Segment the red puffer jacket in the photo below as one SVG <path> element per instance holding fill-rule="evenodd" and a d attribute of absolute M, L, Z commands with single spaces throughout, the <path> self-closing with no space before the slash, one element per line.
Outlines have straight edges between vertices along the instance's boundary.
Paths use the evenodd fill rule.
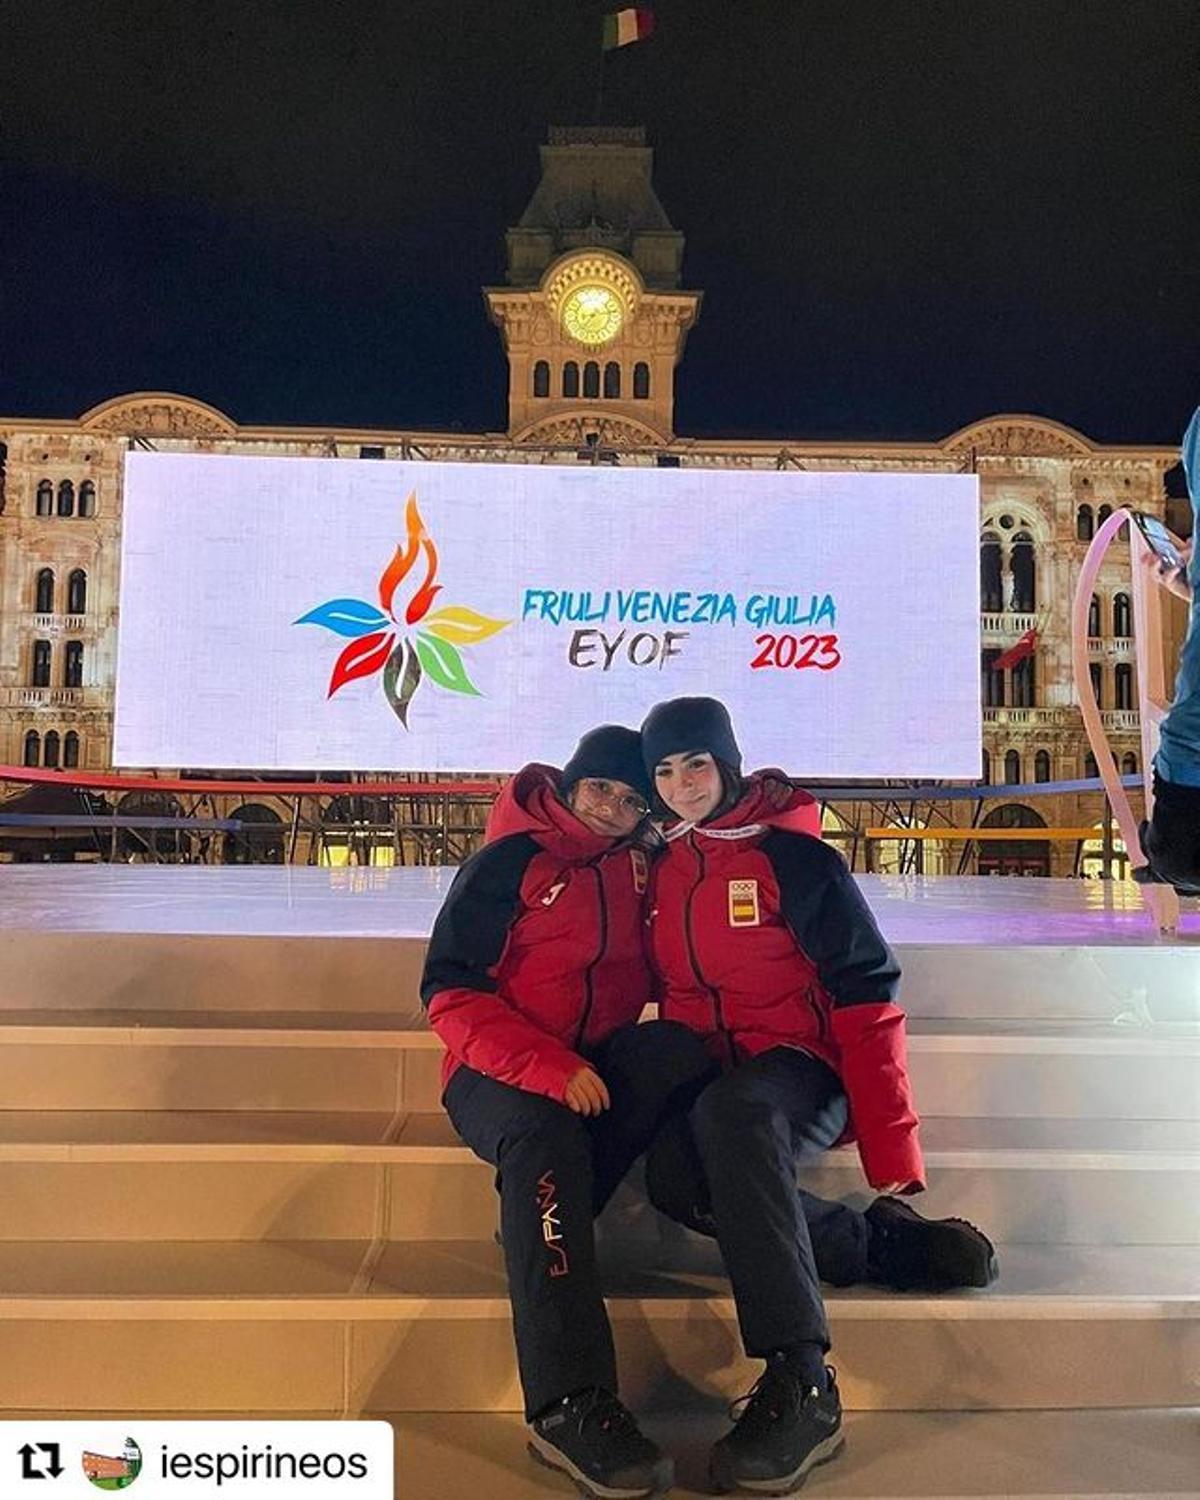
<path fill-rule="evenodd" d="M 593 834 L 557 797 L 558 771 L 534 764 L 514 777 L 497 801 L 488 822 L 485 845 L 462 866 L 435 922 L 420 988 L 430 1021 L 448 1051 L 443 1067 L 443 1088 L 460 1063 L 517 1087 L 562 1101 L 569 1078 L 585 1064 L 588 1049 L 639 1016 L 650 997 L 650 974 L 645 952 L 644 908 L 648 859 L 642 847 Z"/>
<path fill-rule="evenodd" d="M 759 773 L 745 799 L 713 823 L 668 832 L 668 850 L 652 870 L 650 950 L 659 985 L 660 1014 L 700 1032 L 726 1067 L 776 1046 L 794 1046 L 828 1063 L 843 1080 L 864 1171 L 871 1185 L 924 1182 L 916 1113 L 907 1076 L 904 1015 L 895 1003 L 900 971 L 843 859 L 820 840 L 818 808 L 804 791 L 780 796 L 780 779 Z"/>

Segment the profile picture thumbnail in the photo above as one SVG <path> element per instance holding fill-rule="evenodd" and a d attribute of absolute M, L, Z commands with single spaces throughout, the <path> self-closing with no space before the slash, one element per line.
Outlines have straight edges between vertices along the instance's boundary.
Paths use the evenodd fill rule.
<path fill-rule="evenodd" d="M 94 1450 L 85 1450 L 82 1456 L 82 1464 L 85 1475 L 97 1489 L 109 1491 L 122 1490 L 133 1484 L 141 1470 L 143 1462 L 141 1450 L 133 1437 L 127 1437 L 122 1451 L 118 1454 L 109 1454 Z"/>

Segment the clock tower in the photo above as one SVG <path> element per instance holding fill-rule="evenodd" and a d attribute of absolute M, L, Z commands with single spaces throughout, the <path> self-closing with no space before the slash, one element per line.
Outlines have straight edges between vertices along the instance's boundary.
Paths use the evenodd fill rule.
<path fill-rule="evenodd" d="M 541 180 L 519 223 L 507 232 L 507 286 L 484 289 L 490 315 L 502 332 L 509 364 L 509 436 L 522 443 L 598 443 L 604 447 L 667 444 L 673 436 L 673 375 L 699 308 L 701 293 L 679 290 L 684 238 L 670 223 L 652 187 L 652 152 L 640 127 L 556 127 L 541 150 Z"/>

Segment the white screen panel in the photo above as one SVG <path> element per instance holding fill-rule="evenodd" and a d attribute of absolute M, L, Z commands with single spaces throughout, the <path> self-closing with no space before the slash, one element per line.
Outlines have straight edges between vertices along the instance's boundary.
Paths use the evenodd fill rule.
<path fill-rule="evenodd" d="M 418 463 L 131 453 L 126 465 L 114 763 L 120 767 L 509 771 L 533 759 L 561 763 L 582 731 L 604 721 L 637 725 L 654 702 L 683 694 L 708 693 L 728 703 L 749 765 L 776 765 L 798 776 L 978 777 L 980 766 L 978 494 L 974 476 Z M 330 693 L 339 658 L 345 680 Z"/>

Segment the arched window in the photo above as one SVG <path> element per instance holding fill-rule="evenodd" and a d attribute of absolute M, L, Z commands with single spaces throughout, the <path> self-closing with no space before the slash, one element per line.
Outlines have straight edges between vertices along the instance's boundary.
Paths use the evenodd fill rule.
<path fill-rule="evenodd" d="M 637 362 L 634 367 L 633 378 L 633 394 L 635 399 L 644 400 L 650 398 L 650 368 L 646 362 Z"/>
<path fill-rule="evenodd" d="M 1012 705 L 1016 707 L 1035 707 L 1036 682 L 1035 677 L 1035 657 L 1026 657 L 1012 668 Z"/>
<path fill-rule="evenodd" d="M 1127 638 L 1132 634 L 1131 625 L 1131 606 L 1130 597 L 1123 592 L 1115 594 L 1113 602 L 1113 635 L 1119 638 Z"/>
<path fill-rule="evenodd" d="M 983 784 L 990 784 L 991 778 L 991 760 L 989 752 L 985 749 L 982 750 L 982 773 L 981 780 Z"/>
<path fill-rule="evenodd" d="M 82 686 L 83 672 L 83 645 L 81 641 L 67 641 L 65 653 L 64 676 L 64 686 L 70 688 L 78 688 Z"/>
<path fill-rule="evenodd" d="M 51 730 L 46 734 L 44 742 L 44 753 L 43 764 L 49 768 L 57 768 L 59 763 L 60 738 L 56 731 Z"/>
<path fill-rule="evenodd" d="M 1093 593 L 1090 600 L 1089 607 L 1087 632 L 1089 637 L 1098 639 L 1102 634 L 1101 608 L 1099 597 Z"/>
<path fill-rule="evenodd" d="M 1120 710 L 1129 710 L 1134 707 L 1132 666 L 1128 663 L 1118 663 L 1115 669 L 1115 707 Z"/>
<path fill-rule="evenodd" d="M 51 642 L 43 639 L 34 641 L 33 651 L 31 685 L 35 687 L 48 687 L 50 683 L 51 659 Z"/>
<path fill-rule="evenodd" d="M 1050 872 L 1049 842 L 1035 834 L 1046 826 L 1043 818 L 1031 808 L 1016 804 L 1007 804 L 988 813 L 981 822 L 980 829 L 1030 829 L 1029 839 L 988 840 L 983 832 L 978 847 L 978 874 L 990 876 L 1048 876 Z"/>
<path fill-rule="evenodd" d="M 58 485 L 57 506 L 57 516 L 62 517 L 70 517 L 74 515 L 75 501 L 74 486 L 70 480 L 64 480 Z"/>
<path fill-rule="evenodd" d="M 1099 663 L 1090 663 L 1089 670 L 1094 697 L 1098 708 L 1103 708 L 1103 672 Z"/>
<path fill-rule="evenodd" d="M 1083 770 L 1083 774 L 1085 778 L 1093 779 L 1099 776 L 1098 765 L 1094 754 L 1089 751 L 1084 755 Z"/>
<path fill-rule="evenodd" d="M 68 602 L 67 613 L 81 615 L 86 612 L 87 576 L 83 569 L 75 569 L 70 573 L 68 581 Z"/>
<path fill-rule="evenodd" d="M 1001 575 L 1001 546 L 995 533 L 984 533 L 981 545 L 981 608 L 984 613 L 1000 613 L 1003 608 L 1003 593 Z"/>
<path fill-rule="evenodd" d="M 1001 653 L 998 649 L 992 648 L 983 651 L 981 664 L 982 678 L 982 699 L 984 708 L 995 708 L 1004 706 L 1004 672 L 995 670 L 992 664 Z"/>
<path fill-rule="evenodd" d="M 24 737 L 23 764 L 27 767 L 37 767 L 40 759 L 40 737 L 36 731 L 29 730 Z"/>
<path fill-rule="evenodd" d="M 1032 539 L 1027 532 L 1020 532 L 1015 536 L 1011 557 L 1011 564 L 1013 579 L 1013 609 L 1019 613 L 1032 613 L 1036 608 L 1036 574 L 1034 550 Z"/>
<path fill-rule="evenodd" d="M 1021 762 L 1019 753 L 1015 750 L 1009 750 L 1005 756 L 1005 784 L 1020 784 L 1021 778 Z"/>
<path fill-rule="evenodd" d="M 80 517 L 87 518 L 94 517 L 96 512 L 96 494 L 94 482 L 87 480 L 80 485 L 78 513 Z"/>
<path fill-rule="evenodd" d="M 1094 525 L 1093 512 L 1091 506 L 1087 504 L 1078 506 L 1076 520 L 1076 531 L 1077 539 L 1090 541 L 1094 535 Z"/>
<path fill-rule="evenodd" d="M 36 504 L 36 514 L 40 517 L 47 517 L 53 515 L 53 485 L 48 479 L 40 482 L 37 489 Z"/>
<path fill-rule="evenodd" d="M 600 387 L 600 375 L 598 362 L 589 361 L 584 365 L 583 376 L 583 395 L 585 399 L 595 399 L 599 397 Z"/>
<path fill-rule="evenodd" d="M 1051 779 L 1051 762 L 1049 752 L 1040 749 L 1035 756 L 1035 771 L 1034 778 L 1036 783 L 1048 783 Z"/>
<path fill-rule="evenodd" d="M 1112 515 L 1112 507 L 1108 504 L 1104 504 L 1099 507 L 1097 515 L 1097 526 L 1101 525 Z"/>
<path fill-rule="evenodd" d="M 1136 775 L 1138 772 L 1138 759 L 1136 754 L 1132 752 L 1126 752 L 1122 758 L 1121 769 L 1123 775 Z"/>
<path fill-rule="evenodd" d="M 550 386 L 550 370 L 549 363 L 544 360 L 539 360 L 534 364 L 533 375 L 533 394 L 535 398 L 544 398 L 549 396 Z"/>
<path fill-rule="evenodd" d="M 562 378 L 562 393 L 564 397 L 574 398 L 578 397 L 580 388 L 578 364 L 574 361 L 568 361 L 563 365 Z"/>
<path fill-rule="evenodd" d="M 41 614 L 48 614 L 54 611 L 54 589 L 55 579 L 53 570 L 49 568 L 43 568 L 38 573 L 36 578 L 35 601 L 35 612 Z"/>
<path fill-rule="evenodd" d="M 619 364 L 613 360 L 605 364 L 604 377 L 604 397 L 610 399 L 619 399 L 621 394 L 621 370 Z"/>
<path fill-rule="evenodd" d="M 70 730 L 65 736 L 63 744 L 63 764 L 65 768 L 77 768 L 80 763 L 80 743 L 78 734 Z"/>

